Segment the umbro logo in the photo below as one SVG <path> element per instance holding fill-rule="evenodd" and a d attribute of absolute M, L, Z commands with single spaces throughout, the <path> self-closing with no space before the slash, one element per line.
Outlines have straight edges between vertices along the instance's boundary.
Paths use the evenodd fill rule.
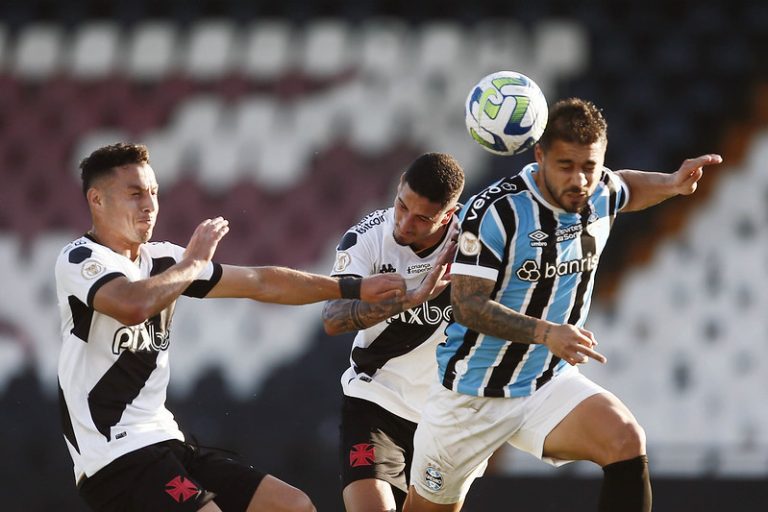
<path fill-rule="evenodd" d="M 550 236 L 548 234 L 540 230 L 537 230 L 528 234 L 529 238 L 532 240 L 530 244 L 533 247 L 546 247 L 548 242 L 544 241 Z"/>

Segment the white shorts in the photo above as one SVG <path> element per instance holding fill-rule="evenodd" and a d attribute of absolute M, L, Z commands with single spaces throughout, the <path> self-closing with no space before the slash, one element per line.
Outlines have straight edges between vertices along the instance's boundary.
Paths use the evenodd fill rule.
<path fill-rule="evenodd" d="M 530 396 L 514 398 L 480 397 L 456 393 L 436 382 L 432 387 L 414 437 L 414 456 L 411 471 L 411 481 L 419 495 L 436 504 L 452 504 L 463 500 L 475 478 L 482 476 L 490 456 L 506 442 L 555 466 L 571 462 L 542 457 L 545 438 L 580 402 L 593 395 L 608 392 L 584 376 L 574 367 L 569 367 Z"/>

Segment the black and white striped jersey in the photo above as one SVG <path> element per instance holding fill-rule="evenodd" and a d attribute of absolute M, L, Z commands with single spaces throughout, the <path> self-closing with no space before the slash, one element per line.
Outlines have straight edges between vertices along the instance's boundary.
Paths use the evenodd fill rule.
<path fill-rule="evenodd" d="M 350 357 L 351 366 L 342 376 L 341 381 L 344 394 L 370 401 L 409 421 L 418 422 L 429 387 L 437 378 L 435 347 L 445 339 L 444 331 L 452 316 L 450 302 L 450 286 L 436 298 L 359 332 L 355 337 Z M 394 210 L 391 208 L 372 212 L 347 231 L 338 246 L 332 275 L 354 275 L 362 277 L 387 272 L 397 272 L 404 277 L 408 289 L 416 289 L 433 266 L 447 241 L 447 236 L 427 254 L 416 254 L 410 247 L 399 245 L 394 238 Z"/>
<path fill-rule="evenodd" d="M 132 281 L 142 280 L 165 271 L 183 257 L 184 248 L 167 242 L 148 243 L 141 245 L 139 259 L 134 262 L 85 236 L 68 244 L 59 255 L 55 268 L 58 301 L 61 318 L 62 343 L 58 368 L 60 409 L 64 436 L 74 463 L 75 478 L 90 476 L 121 455 L 160 441 L 183 438 L 173 416 L 165 407 L 166 391 L 169 379 L 169 339 L 174 303 L 159 314 L 138 325 L 128 326 L 111 317 L 93 310 L 93 299 L 99 288 L 114 278 L 123 276 Z M 183 294 L 203 298 L 221 278 L 221 265 L 210 263 Z"/>

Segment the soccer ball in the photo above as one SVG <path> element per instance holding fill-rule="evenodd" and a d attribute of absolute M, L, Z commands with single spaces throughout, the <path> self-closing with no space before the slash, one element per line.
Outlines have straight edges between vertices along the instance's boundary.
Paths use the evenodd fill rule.
<path fill-rule="evenodd" d="M 467 97 L 465 122 L 468 130 L 473 139 L 488 151 L 500 155 L 514 155 L 522 153 L 534 145 L 539 140 L 546 126 L 548 115 L 548 109 L 545 97 L 535 82 L 523 74 L 511 71 L 498 71 L 483 78 L 472 89 Z"/>

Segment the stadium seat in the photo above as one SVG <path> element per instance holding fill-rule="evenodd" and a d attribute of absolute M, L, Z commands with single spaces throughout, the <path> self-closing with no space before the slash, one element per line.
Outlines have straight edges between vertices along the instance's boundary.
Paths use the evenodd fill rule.
<path fill-rule="evenodd" d="M 341 21 L 333 20 L 312 21 L 304 30 L 303 48 L 299 58 L 299 69 L 308 77 L 321 80 L 331 78 L 350 68 L 352 62 L 349 53 L 351 47 L 347 24 Z"/>
<path fill-rule="evenodd" d="M 176 28 L 171 23 L 157 22 L 143 22 L 134 28 L 128 43 L 125 69 L 129 76 L 139 80 L 157 80 L 176 70 L 178 66 L 178 56 Z"/>
<path fill-rule="evenodd" d="M 222 76 L 231 70 L 233 65 L 237 60 L 237 54 L 241 49 L 233 23 L 221 21 L 211 21 L 195 24 L 189 32 L 189 42 L 185 45 L 186 54 L 183 60 L 183 68 L 190 77 L 201 80 L 208 80 Z"/>
<path fill-rule="evenodd" d="M 378 81 L 391 82 L 395 79 L 397 70 L 405 60 L 403 53 L 409 42 L 405 39 L 410 36 L 410 32 L 406 30 L 402 23 L 393 19 L 376 19 L 363 24 L 358 33 L 357 69 L 362 75 Z"/>
<path fill-rule="evenodd" d="M 63 62 L 62 53 L 64 38 L 60 27 L 50 24 L 32 24 L 25 27 L 17 37 L 16 41 L 14 61 L 12 67 L 13 73 L 20 78 L 32 80 L 42 80 L 59 71 Z"/>
<path fill-rule="evenodd" d="M 79 27 L 73 38 L 67 70 L 80 79 L 88 80 L 98 78 L 103 78 L 114 71 L 118 56 L 117 52 L 120 47 L 120 33 L 118 27 L 111 23 L 92 23 Z"/>
<path fill-rule="evenodd" d="M 263 20 L 252 25 L 245 37 L 245 46 L 240 67 L 247 76 L 258 81 L 272 81 L 280 76 L 289 69 L 295 66 L 295 56 L 292 42 L 295 36 L 291 27 L 285 21 L 271 20 Z"/>

